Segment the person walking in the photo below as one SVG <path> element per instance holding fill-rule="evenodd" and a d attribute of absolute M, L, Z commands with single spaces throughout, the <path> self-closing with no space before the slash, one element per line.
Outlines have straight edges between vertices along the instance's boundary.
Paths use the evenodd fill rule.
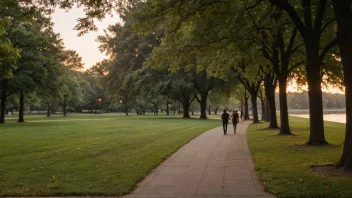
<path fill-rule="evenodd" d="M 222 115 L 221 117 L 223 125 L 224 136 L 225 135 L 227 134 L 227 127 L 229 120 L 229 114 L 225 112 L 227 111 L 225 110 L 224 110 Z"/>
<path fill-rule="evenodd" d="M 241 122 L 243 119 L 243 110 L 241 110 L 240 112 Z"/>
<path fill-rule="evenodd" d="M 233 110 L 233 112 L 231 116 L 231 118 L 234 130 L 234 134 L 236 134 L 237 125 L 239 122 L 239 117 L 237 112 L 239 111 L 235 110 L 237 111 Z"/>

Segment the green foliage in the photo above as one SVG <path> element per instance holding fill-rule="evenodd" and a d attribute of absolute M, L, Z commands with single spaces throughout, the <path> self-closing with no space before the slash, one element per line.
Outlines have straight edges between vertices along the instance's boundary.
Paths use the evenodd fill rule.
<path fill-rule="evenodd" d="M 63 63 L 65 66 L 72 70 L 79 70 L 84 68 L 84 64 L 82 63 L 82 59 L 78 54 L 76 51 L 72 50 L 66 50 L 64 53 L 66 57 Z"/>
<path fill-rule="evenodd" d="M 121 90 L 131 89 L 134 78 L 137 74 L 131 74 L 134 72 L 141 69 L 146 58 L 150 56 L 153 48 L 159 44 L 158 35 L 153 34 L 143 37 L 139 36 L 135 33 L 130 30 L 131 23 L 133 23 L 133 21 L 127 19 L 124 25 L 116 24 L 109 27 L 108 31 L 105 35 L 98 38 L 101 44 L 100 49 L 110 56 L 111 61 L 108 63 L 106 63 L 106 80 L 107 88 L 111 94 L 118 92 L 120 95 L 124 95 Z M 142 81 L 135 79 L 137 84 Z"/>
<path fill-rule="evenodd" d="M 15 74 L 14 78 L 10 80 L 10 87 L 11 91 L 16 92 L 21 91 L 26 93 L 33 92 L 37 86 L 44 84 L 45 68 L 44 63 L 45 65 L 46 54 L 43 53 L 44 49 L 49 48 L 51 44 L 47 37 L 42 34 L 40 25 L 34 25 L 26 23 L 19 23 L 16 21 L 14 21 L 13 27 L 8 30 L 8 37 L 11 41 L 17 48 L 21 49 L 21 57 L 18 62 L 17 69 L 14 73 Z"/>
<path fill-rule="evenodd" d="M 93 101 L 96 101 L 97 90 L 92 90 L 92 83 L 85 80 L 81 73 L 72 70 L 78 70 L 83 68 L 82 60 L 76 52 L 72 50 L 65 50 L 62 41 L 57 34 L 53 32 L 51 19 L 36 9 L 31 10 L 29 7 L 21 7 L 17 6 L 16 9 L 21 12 L 17 13 L 9 8 L 5 9 L 7 11 L 1 19 L 6 22 L 3 27 L 4 33 L 1 37 L 0 44 L 0 58 L 1 90 L 2 104 L 11 94 L 22 93 L 25 95 L 25 101 L 37 108 L 42 108 L 42 106 L 50 106 L 54 113 L 62 103 L 72 109 L 83 106 L 83 102 L 92 103 L 92 98 L 88 96 L 89 99 L 84 100 L 83 97 L 89 95 L 95 95 Z M 11 104 L 5 106 L 15 109 L 18 107 L 18 101 L 8 99 Z M 31 102 L 36 94 L 36 102 Z M 30 97 L 27 101 L 26 97 Z"/>
<path fill-rule="evenodd" d="M 72 107 L 76 107 L 82 105 L 84 101 L 83 96 L 83 91 L 80 82 L 80 77 L 78 77 L 82 74 L 76 73 L 75 73 L 67 69 L 66 70 L 66 74 L 64 74 L 62 78 L 63 84 L 63 86 L 59 88 L 60 94 L 60 100 L 63 101 L 65 96 L 66 97 L 68 98 L 68 104 Z"/>
<path fill-rule="evenodd" d="M 16 68 L 16 64 L 18 60 L 20 57 L 19 53 L 20 51 L 19 50 L 14 48 L 10 41 L 6 41 L 4 42 L 0 42 L 0 77 L 5 79 L 9 79 L 13 77 L 13 72 Z"/>

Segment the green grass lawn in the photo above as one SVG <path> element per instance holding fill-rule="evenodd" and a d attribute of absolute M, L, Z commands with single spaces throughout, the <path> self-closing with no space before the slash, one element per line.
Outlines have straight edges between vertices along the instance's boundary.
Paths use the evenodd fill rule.
<path fill-rule="evenodd" d="M 330 122 L 325 122 L 325 131 L 327 141 L 333 145 L 313 147 L 303 145 L 307 142 L 309 133 L 309 120 L 304 118 L 290 117 L 290 123 L 294 136 L 277 136 L 278 130 L 267 130 L 268 123 L 255 124 L 251 124 L 248 130 L 247 137 L 248 142 L 258 176 L 264 183 L 266 190 L 280 197 L 322 197 L 326 198 L 331 197 L 352 197 L 352 178 L 327 177 L 313 174 L 309 166 L 316 165 L 335 164 L 339 159 L 342 152 L 344 137 L 344 128 L 345 124 Z"/>
<path fill-rule="evenodd" d="M 193 119 L 187 120 L 174 117 L 158 116 L 136 116 L 94 115 L 86 116 L 74 115 L 66 118 L 60 117 L 53 117 L 48 119 L 85 119 L 89 118 L 94 120 L 83 120 L 67 122 L 31 122 L 19 124 L 9 118 L 8 123 L 0 126 L 0 196 L 47 196 L 70 195 L 118 195 L 130 192 L 152 169 L 183 145 L 203 132 L 220 125 L 219 120 L 203 120 Z M 31 117 L 26 120 L 46 120 L 46 118 L 36 117 Z"/>

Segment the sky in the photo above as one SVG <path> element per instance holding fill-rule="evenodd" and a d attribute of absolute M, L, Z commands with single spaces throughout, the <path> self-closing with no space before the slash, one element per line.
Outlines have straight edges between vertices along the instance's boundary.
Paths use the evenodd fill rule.
<path fill-rule="evenodd" d="M 91 32 L 87 34 L 80 37 L 77 36 L 78 32 L 74 28 L 77 23 L 76 19 L 85 15 L 83 10 L 80 8 L 73 8 L 67 12 L 58 8 L 52 16 L 52 20 L 54 23 L 54 30 L 56 33 L 60 33 L 61 37 L 63 40 L 67 49 L 71 49 L 76 50 L 78 54 L 82 57 L 82 60 L 85 65 L 85 69 L 92 67 L 96 63 L 102 61 L 106 56 L 98 50 L 99 43 L 95 41 L 98 35 L 104 35 L 104 30 L 110 25 L 115 24 L 120 21 L 119 16 L 108 17 L 102 21 L 96 21 L 96 25 L 98 28 L 98 32 Z"/>
<path fill-rule="evenodd" d="M 302 86 L 298 88 L 297 84 L 294 82 L 289 82 L 287 88 L 287 92 L 297 92 L 308 91 L 308 86 L 306 85 L 307 86 Z M 338 88 L 331 86 L 327 87 L 322 87 L 322 90 L 323 92 L 334 93 L 344 94 L 344 91 L 343 91 Z"/>

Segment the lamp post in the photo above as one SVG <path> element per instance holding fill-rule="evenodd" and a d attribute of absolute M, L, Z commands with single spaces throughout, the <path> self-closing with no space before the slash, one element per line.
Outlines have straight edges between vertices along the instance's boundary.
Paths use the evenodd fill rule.
<path fill-rule="evenodd" d="M 102 98 L 98 97 L 100 98 L 97 98 L 97 106 L 95 112 L 95 114 L 97 114 L 98 104 L 102 102 Z"/>
<path fill-rule="evenodd" d="M 67 109 L 66 111 L 67 103 L 68 94 L 64 94 L 64 98 L 63 109 L 63 116 L 66 116 L 67 114 Z"/>
<path fill-rule="evenodd" d="M 122 109 L 123 101 L 124 100 L 120 100 L 121 107 L 119 108 Z"/>
<path fill-rule="evenodd" d="M 120 89 L 120 92 L 124 92 L 125 94 L 124 100 L 125 100 L 124 103 L 125 101 L 126 113 L 125 111 L 127 117 L 128 115 L 128 94 L 127 90 L 123 89 Z M 124 102 L 121 100 L 120 99 L 120 103 Z"/>

